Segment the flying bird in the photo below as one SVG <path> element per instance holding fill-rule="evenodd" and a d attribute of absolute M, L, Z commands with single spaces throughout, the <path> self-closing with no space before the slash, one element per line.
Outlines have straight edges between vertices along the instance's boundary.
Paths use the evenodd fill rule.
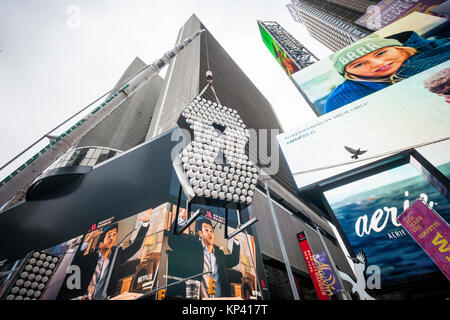
<path fill-rule="evenodd" d="M 344 146 L 347 151 L 352 154 L 351 158 L 354 159 L 358 159 L 358 156 L 363 154 L 368 151 L 366 150 L 362 150 L 362 152 L 360 148 L 359 148 L 356 150 L 352 148 L 345 146 Z"/>

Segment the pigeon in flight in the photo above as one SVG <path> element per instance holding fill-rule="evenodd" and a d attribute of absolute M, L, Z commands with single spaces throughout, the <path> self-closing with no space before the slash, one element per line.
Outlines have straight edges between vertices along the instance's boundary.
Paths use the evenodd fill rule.
<path fill-rule="evenodd" d="M 358 159 L 358 156 L 363 154 L 368 151 L 366 150 L 361 151 L 361 149 L 359 148 L 356 150 L 346 146 L 344 146 L 347 151 L 352 154 L 351 158 L 354 159 Z"/>

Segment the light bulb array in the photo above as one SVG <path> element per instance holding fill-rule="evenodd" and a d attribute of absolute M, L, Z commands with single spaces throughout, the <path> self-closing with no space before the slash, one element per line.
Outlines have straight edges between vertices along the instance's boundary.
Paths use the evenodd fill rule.
<path fill-rule="evenodd" d="M 194 139 L 180 154 L 181 162 L 185 173 L 196 196 L 250 205 L 252 201 L 258 177 L 258 170 L 245 153 L 245 147 L 250 135 L 248 130 L 236 110 L 208 100 L 197 97 L 183 110 L 182 115 L 194 134 Z M 226 162 L 221 161 L 220 153 L 221 151 Z"/>

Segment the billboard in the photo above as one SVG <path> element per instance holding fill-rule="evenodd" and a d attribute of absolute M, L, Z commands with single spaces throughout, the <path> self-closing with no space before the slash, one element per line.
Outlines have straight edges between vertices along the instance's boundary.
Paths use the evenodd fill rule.
<path fill-rule="evenodd" d="M 294 0 L 290 2 L 292 3 L 286 4 L 286 6 L 295 22 L 302 23 L 304 23 L 303 22 L 299 13 L 296 8 L 296 1 Z"/>
<path fill-rule="evenodd" d="M 175 236 L 172 229 L 176 212 L 176 206 L 169 203 L 164 203 L 159 206 L 152 208 L 118 221 L 110 219 L 92 227 L 86 234 L 44 251 L 49 254 L 58 255 L 59 262 L 42 293 L 39 300 L 125 300 L 136 299 L 147 293 L 152 292 L 156 295 L 157 289 L 167 286 L 166 297 L 203 300 L 223 298 L 244 299 L 262 299 L 259 281 L 260 270 L 256 267 L 256 254 L 254 237 L 246 232 L 239 233 L 232 239 L 225 239 L 224 232 L 225 221 L 221 216 L 205 209 L 200 220 L 193 224 L 179 236 Z M 214 277 L 216 284 L 215 295 L 207 294 L 210 274 Z M 180 218 L 186 217 L 186 209 L 180 209 Z M 211 273 L 195 276 L 204 272 L 205 265 Z M 12 284 L 2 281 L 0 287 L 4 286 Z M 17 293 L 26 284 L 20 283 Z M 234 231 L 234 227 L 229 227 L 228 233 Z"/>
<path fill-rule="evenodd" d="M 447 0 L 383 0 L 377 4 L 369 7 L 367 13 L 354 22 L 357 24 L 371 30 L 376 31 L 413 12 L 420 12 L 429 13 L 433 11 L 433 9 L 445 2 Z"/>
<path fill-rule="evenodd" d="M 342 292 L 342 289 L 339 283 L 335 273 L 332 267 L 326 252 L 322 252 L 312 255 L 315 263 L 327 295 L 331 296 Z"/>
<path fill-rule="evenodd" d="M 260 22 L 258 22 L 258 25 L 263 42 L 286 73 L 290 77 L 295 73 L 300 70 L 300 69 L 291 58 L 288 57 L 288 56 L 275 40 L 268 32 Z"/>
<path fill-rule="evenodd" d="M 321 272 L 317 265 L 308 242 L 305 232 L 297 232 L 297 238 L 303 255 L 316 292 L 317 296 L 319 300 L 329 300 L 328 293 L 326 286 L 323 281 L 323 272 Z"/>
<path fill-rule="evenodd" d="M 440 271 L 435 264 L 421 247 L 410 236 L 397 219 L 403 211 L 411 207 L 415 200 L 419 198 L 430 206 L 446 221 L 450 221 L 450 202 L 422 176 L 411 164 L 407 164 L 325 192 L 324 194 L 345 234 L 354 252 L 361 250 L 366 254 L 369 271 L 367 276 L 371 276 L 379 268 L 380 272 L 381 290 L 393 284 L 422 275 Z M 440 165 L 439 169 L 446 174 L 450 174 L 450 163 Z"/>
<path fill-rule="evenodd" d="M 414 204 L 401 214 L 397 221 L 404 227 L 413 238 L 427 253 L 449 280 L 450 280 L 450 247 L 448 243 L 450 239 L 450 225 L 438 215 L 435 211 L 431 209 L 421 201 L 417 200 Z"/>
<path fill-rule="evenodd" d="M 326 58 L 294 74 L 293 79 L 313 104 L 320 117 L 297 128 L 279 135 L 278 139 L 298 187 L 303 188 L 317 182 L 411 148 L 415 148 L 447 139 L 450 135 L 450 120 L 448 116 L 449 101 L 448 82 L 450 78 L 450 61 L 449 20 L 416 12 L 364 38 Z"/>

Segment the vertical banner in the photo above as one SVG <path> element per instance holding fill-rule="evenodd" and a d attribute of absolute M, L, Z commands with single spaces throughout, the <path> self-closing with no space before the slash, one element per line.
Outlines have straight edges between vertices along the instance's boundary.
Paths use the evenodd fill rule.
<path fill-rule="evenodd" d="M 450 281 L 450 247 L 449 243 L 450 237 L 450 228 L 447 222 L 440 217 L 436 212 L 432 210 L 420 200 L 418 200 L 398 217 L 398 221 L 408 232 L 412 237 L 426 252 L 444 274 Z"/>
<path fill-rule="evenodd" d="M 306 236 L 305 232 L 299 232 L 297 236 L 301 250 L 305 259 L 306 264 L 312 280 L 319 300 L 329 300 L 328 296 L 323 283 L 322 282 L 318 268 L 317 268 L 308 242 Z"/>
<path fill-rule="evenodd" d="M 321 252 L 321 253 L 313 255 L 313 258 L 323 285 L 326 292 L 328 296 L 330 296 L 341 293 L 342 289 L 337 279 L 336 275 L 331 266 L 331 264 L 327 255 L 325 252 Z"/>

